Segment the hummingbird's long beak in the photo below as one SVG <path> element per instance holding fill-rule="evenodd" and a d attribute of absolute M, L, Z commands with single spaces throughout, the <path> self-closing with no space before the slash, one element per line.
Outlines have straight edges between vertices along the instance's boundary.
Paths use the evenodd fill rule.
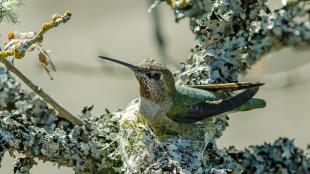
<path fill-rule="evenodd" d="M 134 71 L 137 71 L 141 69 L 140 67 L 139 69 L 139 67 L 125 62 L 111 58 L 103 56 L 98 56 L 98 57 L 103 59 L 106 60 L 119 64 L 125 66 Z"/>

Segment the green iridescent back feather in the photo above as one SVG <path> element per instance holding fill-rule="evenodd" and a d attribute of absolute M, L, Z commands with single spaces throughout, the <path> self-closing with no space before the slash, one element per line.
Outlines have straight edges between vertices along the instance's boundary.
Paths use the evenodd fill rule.
<path fill-rule="evenodd" d="M 176 86 L 176 93 L 173 99 L 174 104 L 167 114 L 168 117 L 173 118 L 177 116 L 178 116 L 178 114 L 186 112 L 189 105 L 191 105 L 206 101 L 212 101 L 221 99 L 221 97 L 222 95 L 204 90 L 193 88 L 186 86 L 182 85 L 180 86 Z"/>
<path fill-rule="evenodd" d="M 186 86 L 176 86 L 176 93 L 174 97 L 173 98 L 173 103 L 174 103 L 170 110 L 167 112 L 167 116 L 172 119 L 178 117 L 182 114 L 188 111 L 188 106 L 197 104 L 203 102 L 220 100 L 228 97 L 221 93 L 216 93 L 205 90 L 204 90 L 193 88 Z M 242 111 L 246 111 L 259 108 L 263 108 L 266 106 L 266 102 L 262 99 L 253 98 L 236 108 L 231 111 L 233 112 Z"/>

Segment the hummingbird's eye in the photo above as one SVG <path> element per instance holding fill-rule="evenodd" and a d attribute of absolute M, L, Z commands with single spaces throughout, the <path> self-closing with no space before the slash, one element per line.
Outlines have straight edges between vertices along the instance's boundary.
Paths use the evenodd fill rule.
<path fill-rule="evenodd" d="M 161 74 L 157 73 L 156 72 L 153 76 L 153 77 L 155 80 L 159 80 L 161 78 Z"/>
<path fill-rule="evenodd" d="M 157 81 L 158 80 L 161 78 L 161 74 L 159 73 L 147 73 L 147 76 L 151 79 L 153 79 Z"/>

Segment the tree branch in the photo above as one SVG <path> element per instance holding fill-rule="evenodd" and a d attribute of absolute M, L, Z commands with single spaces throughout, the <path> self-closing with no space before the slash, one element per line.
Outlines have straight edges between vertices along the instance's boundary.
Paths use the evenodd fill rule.
<path fill-rule="evenodd" d="M 226 149 L 219 149 L 215 143 L 228 125 L 228 117 L 224 115 L 208 119 L 202 124 L 193 125 L 204 135 L 202 139 L 178 136 L 158 137 L 148 125 L 140 119 L 137 100 L 132 101 L 124 110 L 110 114 L 109 112 L 99 117 L 92 116 L 90 112 L 92 107 L 84 108 L 81 116 L 85 124 L 81 126 L 75 126 L 57 117 L 56 113 L 43 101 L 35 95 L 25 93 L 4 68 L 0 67 L 0 108 L 10 112 L 0 112 L 0 158 L 7 151 L 16 151 L 25 154 L 25 159 L 32 159 L 36 158 L 66 166 L 73 167 L 76 173 L 218 173 L 296 173 L 310 173 L 310 159 L 304 151 L 296 147 L 292 141 L 281 137 L 272 144 L 266 144 L 259 146 L 253 146 L 243 151 L 238 151 L 234 148 Z M 246 73 L 247 69 L 264 55 L 274 50 L 289 46 L 309 46 L 310 36 L 309 21 L 309 8 L 303 3 L 310 2 L 305 0 L 298 1 L 291 0 L 280 9 L 271 12 L 265 4 L 265 0 L 246 1 L 202 0 L 166 0 L 173 10 L 177 20 L 187 17 L 190 18 L 190 26 L 198 42 L 187 61 L 176 74 L 178 84 L 198 84 L 232 82 L 237 81 L 240 73 Z M 16 166 L 30 167 L 34 164 L 30 161 Z"/>

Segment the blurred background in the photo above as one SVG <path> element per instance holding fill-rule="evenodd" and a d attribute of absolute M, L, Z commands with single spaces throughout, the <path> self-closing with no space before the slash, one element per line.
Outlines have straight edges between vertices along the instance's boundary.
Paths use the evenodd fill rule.
<path fill-rule="evenodd" d="M 162 59 L 162 55 L 158 51 L 154 34 L 154 21 L 151 13 L 146 12 L 150 3 L 146 0 L 129 1 L 125 0 L 108 0 L 104 1 L 98 0 L 87 1 L 79 0 L 24 0 L 25 5 L 19 10 L 20 24 L 14 25 L 4 23 L 0 24 L 0 42 L 1 46 L 7 41 L 6 32 L 14 30 L 25 32 L 30 31 L 39 31 L 41 24 L 49 20 L 51 15 L 55 13 L 63 14 L 67 10 L 71 11 L 73 15 L 69 22 L 50 31 L 46 34 L 43 44 L 45 48 L 52 50 L 50 54 L 57 67 L 57 72 L 52 74 L 55 80 L 50 80 L 49 76 L 44 72 L 37 58 L 37 52 L 29 53 L 25 59 L 15 61 L 15 65 L 33 81 L 44 89 L 62 105 L 74 114 L 79 114 L 83 107 L 87 105 L 96 105 L 92 113 L 97 114 L 105 113 L 105 107 L 112 111 L 123 108 L 133 99 L 138 96 L 137 84 L 130 71 L 119 66 L 108 63 L 98 59 L 97 55 L 106 55 L 136 64 L 148 57 Z M 245 77 L 240 77 L 244 81 L 260 81 L 268 83 L 259 92 L 257 96 L 266 99 L 268 106 L 264 109 L 230 115 L 230 125 L 218 141 L 219 147 L 226 147 L 233 145 L 240 149 L 253 144 L 261 144 L 266 141 L 271 143 L 280 136 L 295 139 L 296 144 L 305 149 L 310 142 L 309 135 L 310 129 L 309 125 L 310 121 L 309 111 L 310 99 L 310 58 L 308 50 L 294 50 L 289 48 L 268 55 L 261 61 L 256 64 Z M 175 24 L 173 13 L 166 4 L 162 3 L 157 7 L 163 36 L 166 42 L 166 53 L 169 60 L 165 62 L 174 71 L 180 62 L 184 62 L 190 53 L 190 49 L 195 45 L 194 37 L 189 28 L 188 20 L 182 20 Z M 51 163 L 47 162 L 38 164 L 31 170 L 33 174 L 46 173 L 44 174 L 67 173 L 73 173 L 73 169 L 55 166 Z M 1 164 L 0 173 L 13 173 L 11 169 L 13 159 L 6 155 Z M 269 4 L 274 9 L 281 6 L 279 0 L 270 0 Z"/>

